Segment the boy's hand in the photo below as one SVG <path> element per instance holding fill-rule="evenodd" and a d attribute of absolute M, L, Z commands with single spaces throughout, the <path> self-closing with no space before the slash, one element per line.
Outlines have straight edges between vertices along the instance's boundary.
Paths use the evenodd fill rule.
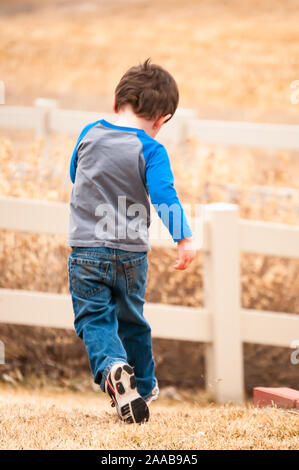
<path fill-rule="evenodd" d="M 178 243 L 178 258 L 174 266 L 174 269 L 181 270 L 185 270 L 190 264 L 194 259 L 196 255 L 196 251 L 194 248 L 193 240 L 192 237 L 191 237 L 180 240 Z"/>

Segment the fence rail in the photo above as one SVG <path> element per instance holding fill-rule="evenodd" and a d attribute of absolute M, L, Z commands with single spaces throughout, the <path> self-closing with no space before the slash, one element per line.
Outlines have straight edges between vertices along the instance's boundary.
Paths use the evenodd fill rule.
<path fill-rule="evenodd" d="M 197 135 L 201 142 L 237 146 L 277 148 L 299 150 L 299 125 L 275 124 L 244 122 L 209 120 L 198 119 L 196 112 L 191 109 L 179 108 L 173 118 L 167 124 L 163 126 L 158 136 L 162 139 L 171 139 L 173 143 L 178 143 L 187 136 Z M 112 121 L 115 119 L 113 114 L 60 109 L 56 100 L 37 98 L 33 107 L 11 106 L 0 106 L 0 127 L 11 128 L 34 129 L 37 134 L 47 140 L 51 133 L 63 133 L 78 134 L 86 124 L 102 118 Z"/>
<path fill-rule="evenodd" d="M 197 246 L 203 250 L 205 307 L 201 308 L 148 303 L 145 307 L 145 314 L 152 327 L 153 337 L 205 342 L 206 346 L 206 384 L 219 402 L 227 401 L 242 402 L 244 383 L 242 342 L 288 347 L 299 337 L 299 316 L 280 312 L 271 312 L 242 309 L 240 303 L 240 294 L 239 253 L 244 252 L 299 258 L 299 228 L 281 224 L 242 220 L 238 217 L 238 209 L 236 205 L 219 203 L 206 205 L 202 214 L 202 225 L 201 236 L 204 240 L 197 239 Z M 0 322 L 64 328 L 73 328 L 73 316 L 70 295 L 7 289 L 1 288 L 0 293 Z M 9 197 L 0 197 L 0 228 L 4 229 L 65 235 L 68 227 L 69 209 L 67 204 L 42 201 L 26 200 Z M 154 246 L 175 246 L 172 241 L 155 239 Z M 159 218 L 155 218 L 153 224 L 160 224 Z"/>

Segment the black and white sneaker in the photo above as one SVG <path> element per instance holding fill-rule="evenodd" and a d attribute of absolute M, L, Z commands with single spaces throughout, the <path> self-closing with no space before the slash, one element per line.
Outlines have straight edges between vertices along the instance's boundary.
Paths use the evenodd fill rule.
<path fill-rule="evenodd" d="M 113 365 L 106 379 L 105 388 L 106 393 L 108 393 L 112 400 L 112 406 L 115 406 L 120 419 L 128 423 L 140 423 L 148 421 L 149 417 L 149 410 L 147 404 L 139 394 L 137 388 L 135 375 L 132 367 L 124 363 L 118 363 Z"/>

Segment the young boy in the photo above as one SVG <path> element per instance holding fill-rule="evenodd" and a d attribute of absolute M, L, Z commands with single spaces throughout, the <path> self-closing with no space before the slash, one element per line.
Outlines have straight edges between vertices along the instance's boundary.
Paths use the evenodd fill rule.
<path fill-rule="evenodd" d="M 148 231 L 150 220 L 149 198 L 178 246 L 178 258 L 173 268 L 182 270 L 186 269 L 196 255 L 192 247 L 192 234 L 176 192 L 168 155 L 165 147 L 154 139 L 163 124 L 173 116 L 177 107 L 179 95 L 176 83 L 171 75 L 161 67 L 150 63 L 149 58 L 144 64 L 132 67 L 125 74 L 116 87 L 113 108 L 118 117 L 114 124 L 103 119 L 85 127 L 79 137 L 71 159 L 70 174 L 73 185 L 70 202 L 70 218 L 69 233 L 66 245 L 73 247 L 68 259 L 69 285 L 75 318 L 74 324 L 77 335 L 84 341 L 95 381 L 111 398 L 120 419 L 130 423 L 147 421 L 149 417 L 148 405 L 159 393 L 158 384 L 155 377 L 150 326 L 143 315 L 143 308 L 148 266 L 147 254 L 149 250 Z"/>

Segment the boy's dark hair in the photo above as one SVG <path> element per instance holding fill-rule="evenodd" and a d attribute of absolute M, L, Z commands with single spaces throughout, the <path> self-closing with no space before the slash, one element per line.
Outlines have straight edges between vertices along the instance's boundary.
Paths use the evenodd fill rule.
<path fill-rule="evenodd" d="M 171 74 L 158 65 L 150 63 L 150 59 L 147 59 L 144 63 L 130 68 L 123 76 L 120 81 L 115 90 L 115 110 L 118 111 L 127 104 L 130 104 L 135 114 L 149 120 L 153 120 L 168 114 L 174 114 L 178 105 L 179 95 L 177 84 Z"/>

